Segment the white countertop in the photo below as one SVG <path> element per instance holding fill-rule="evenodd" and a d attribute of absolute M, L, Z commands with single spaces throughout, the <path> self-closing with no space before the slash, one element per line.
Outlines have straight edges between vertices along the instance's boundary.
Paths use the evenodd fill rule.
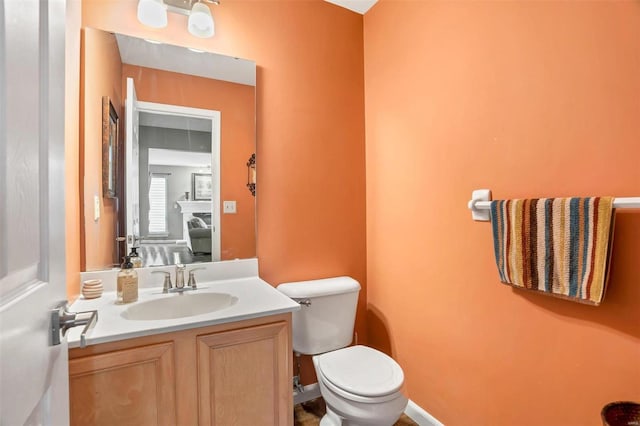
<path fill-rule="evenodd" d="M 69 309 L 74 312 L 98 309 L 98 320 L 95 326 L 86 333 L 87 346 L 102 343 L 194 328 L 238 321 L 296 311 L 301 308 L 298 304 L 258 277 L 246 277 L 237 279 L 230 279 L 198 283 L 198 289 L 189 291 L 190 294 L 208 292 L 227 293 L 238 298 L 237 304 L 209 313 L 181 318 L 157 320 L 128 320 L 121 315 L 129 306 L 156 298 L 181 297 L 178 293 L 162 294 L 162 287 L 140 288 L 138 301 L 133 303 L 117 305 L 115 292 L 106 292 L 100 298 L 87 300 L 81 296 Z M 67 335 L 69 348 L 80 347 L 80 335 L 83 327 L 76 327 L 69 330 Z"/>

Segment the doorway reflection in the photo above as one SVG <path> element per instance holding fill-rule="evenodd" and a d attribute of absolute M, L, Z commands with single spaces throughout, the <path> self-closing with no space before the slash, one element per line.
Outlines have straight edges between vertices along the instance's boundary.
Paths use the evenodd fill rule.
<path fill-rule="evenodd" d="M 211 199 L 194 201 L 193 186 L 194 176 L 208 176 L 211 183 L 212 152 L 211 120 L 171 116 L 142 112 L 140 116 L 139 139 L 139 155 L 140 232 L 141 236 L 138 251 L 145 266 L 169 265 L 180 263 L 208 262 L 212 260 L 212 206 Z"/>

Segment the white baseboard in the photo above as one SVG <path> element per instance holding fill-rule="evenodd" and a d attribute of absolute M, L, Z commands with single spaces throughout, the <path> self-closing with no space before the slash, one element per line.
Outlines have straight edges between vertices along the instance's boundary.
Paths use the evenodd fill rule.
<path fill-rule="evenodd" d="M 405 410 L 405 414 L 421 426 L 444 426 L 443 424 L 425 410 L 419 406 L 410 399 Z"/>
<path fill-rule="evenodd" d="M 294 400 L 294 405 L 309 401 L 313 399 L 319 398 L 321 395 L 320 389 L 318 383 L 315 383 L 303 386 L 304 392 L 300 393 L 294 390 L 293 394 Z"/>
<path fill-rule="evenodd" d="M 444 426 L 443 424 L 421 407 L 411 400 L 409 400 L 404 413 L 420 426 Z M 306 402 L 320 397 L 321 395 L 320 389 L 318 383 L 315 383 L 303 386 L 305 392 L 299 393 L 296 391 L 293 392 L 294 401 L 294 405 Z"/>

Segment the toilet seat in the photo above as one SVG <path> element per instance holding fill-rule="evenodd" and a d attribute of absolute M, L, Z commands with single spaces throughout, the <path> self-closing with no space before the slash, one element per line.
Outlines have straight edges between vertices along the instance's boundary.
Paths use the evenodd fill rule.
<path fill-rule="evenodd" d="M 404 381 L 404 377 L 401 367 L 391 358 L 385 354 L 374 349 L 364 346 L 353 346 L 317 356 L 317 365 L 326 386 L 343 397 L 354 401 L 371 403 L 382 402 L 395 398 Z"/>
<path fill-rule="evenodd" d="M 389 394 L 376 397 L 367 397 L 354 394 L 348 392 L 344 390 L 339 388 L 326 379 L 327 378 L 322 377 L 322 384 L 330 391 L 335 395 L 341 398 L 346 401 L 369 404 L 378 405 L 395 399 L 399 397 L 403 397 L 402 393 L 398 391 Z"/>

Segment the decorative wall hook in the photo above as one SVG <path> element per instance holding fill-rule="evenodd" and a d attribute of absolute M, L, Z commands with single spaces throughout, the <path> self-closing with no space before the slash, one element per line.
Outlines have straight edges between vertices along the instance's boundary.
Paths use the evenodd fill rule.
<path fill-rule="evenodd" d="M 256 188 L 256 155 L 254 152 L 251 156 L 246 164 L 248 169 L 247 182 L 247 186 L 253 196 L 255 196 Z"/>

